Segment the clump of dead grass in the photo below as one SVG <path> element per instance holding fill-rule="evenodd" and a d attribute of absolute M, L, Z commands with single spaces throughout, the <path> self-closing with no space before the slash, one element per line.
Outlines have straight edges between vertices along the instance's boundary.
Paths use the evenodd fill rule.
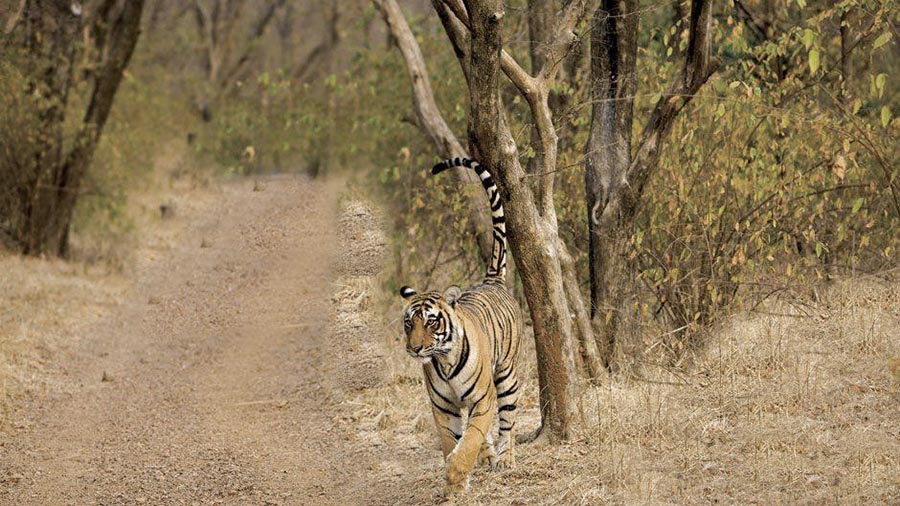
<path fill-rule="evenodd" d="M 622 502 L 696 504 L 717 502 L 779 504 L 855 503 L 888 504 L 900 500 L 900 437 L 900 398 L 891 364 L 900 356 L 900 286 L 874 280 L 848 280 L 828 288 L 821 304 L 800 310 L 783 303 L 772 303 L 761 313 L 736 315 L 711 335 L 706 346 L 684 370 L 643 365 L 638 380 L 616 377 L 601 387 L 587 387 L 580 403 L 586 431 L 582 440 L 571 445 L 588 452 L 575 456 L 564 451 L 544 484 L 541 503 L 598 504 Z M 479 495 L 479 502 L 506 492 L 509 486 L 492 484 Z M 534 454 L 525 466 L 547 466 L 547 459 Z"/>
<path fill-rule="evenodd" d="M 47 386 L 53 376 L 48 373 L 55 350 L 78 339 L 86 326 L 98 320 L 117 300 L 125 285 L 122 279 L 102 268 L 80 263 L 70 263 L 60 260 L 44 260 L 0 252 L 0 314 L 0 423 L 6 422 L 14 399 Z"/>

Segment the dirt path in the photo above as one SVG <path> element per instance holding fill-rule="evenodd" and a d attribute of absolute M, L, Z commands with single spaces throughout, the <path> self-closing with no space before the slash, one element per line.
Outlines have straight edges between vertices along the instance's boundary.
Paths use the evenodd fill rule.
<path fill-rule="evenodd" d="M 405 472 L 418 463 L 412 452 L 373 447 L 356 440 L 352 424 L 340 421 L 342 388 L 333 378 L 339 378 L 353 359 L 335 343 L 328 324 L 329 300 L 336 269 L 336 192 L 329 186 L 296 178 L 279 177 L 265 180 L 263 191 L 255 191 L 252 181 L 227 185 L 215 203 L 175 218 L 190 223 L 175 246 L 141 268 L 135 289 L 121 307 L 63 354 L 61 388 L 33 401 L 15 414 L 14 428 L 0 435 L 0 504 L 68 505 L 105 504 L 377 504 L 414 503 L 431 497 L 432 492 L 421 488 L 421 472 Z"/>

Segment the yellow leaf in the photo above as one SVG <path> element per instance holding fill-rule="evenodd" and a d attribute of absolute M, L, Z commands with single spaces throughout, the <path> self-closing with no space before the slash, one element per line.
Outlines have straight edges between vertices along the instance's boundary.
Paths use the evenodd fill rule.
<path fill-rule="evenodd" d="M 832 167 L 833 173 L 837 176 L 839 180 L 844 180 L 846 173 L 846 160 L 842 155 L 838 154 L 835 158 L 833 162 Z"/>

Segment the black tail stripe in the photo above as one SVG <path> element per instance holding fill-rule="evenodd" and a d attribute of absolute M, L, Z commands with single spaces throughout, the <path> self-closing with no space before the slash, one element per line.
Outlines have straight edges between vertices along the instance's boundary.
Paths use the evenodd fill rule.
<path fill-rule="evenodd" d="M 505 220 L 501 197 L 490 172 L 476 161 L 461 157 L 457 157 L 450 160 L 445 160 L 435 165 L 432 169 L 432 174 L 437 174 L 452 167 L 465 167 L 470 168 L 476 172 L 488 197 L 492 213 L 492 220 L 494 227 L 494 245 L 492 246 L 491 259 L 488 266 L 486 279 L 499 279 L 500 283 L 504 281 L 506 272 L 506 255 L 508 250 L 506 245 Z"/>

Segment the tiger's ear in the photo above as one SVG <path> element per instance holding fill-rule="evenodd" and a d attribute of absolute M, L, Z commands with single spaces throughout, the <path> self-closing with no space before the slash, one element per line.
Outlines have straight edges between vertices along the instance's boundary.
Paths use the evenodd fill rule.
<path fill-rule="evenodd" d="M 455 285 L 452 285 L 443 292 L 443 297 L 450 306 L 453 307 L 455 306 L 461 294 L 461 290 L 459 286 Z"/>
<path fill-rule="evenodd" d="M 415 290 L 408 286 L 404 286 L 400 288 L 399 293 L 404 299 L 407 299 L 417 294 Z"/>

